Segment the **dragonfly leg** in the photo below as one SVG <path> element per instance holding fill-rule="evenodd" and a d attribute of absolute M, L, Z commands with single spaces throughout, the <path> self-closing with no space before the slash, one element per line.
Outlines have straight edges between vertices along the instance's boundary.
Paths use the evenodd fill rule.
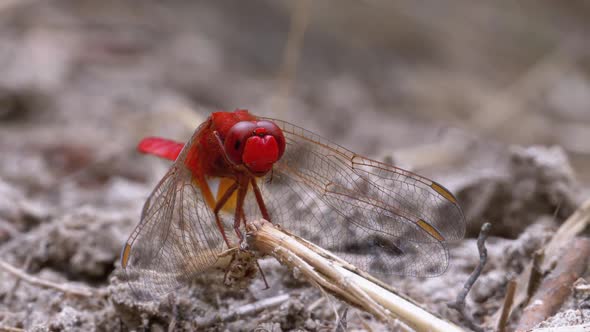
<path fill-rule="evenodd" d="M 251 178 L 251 183 L 259 208 L 264 219 L 265 219 L 270 222 L 272 222 L 269 214 L 265 204 L 260 190 L 258 186 L 254 177 Z"/>
<path fill-rule="evenodd" d="M 244 201 L 247 193 L 248 185 L 248 179 L 246 176 L 244 179 L 239 180 L 239 185 L 238 192 L 237 203 L 235 211 L 234 224 L 234 229 L 237 235 L 240 240 L 240 244 L 244 238 L 239 228 L 242 220 L 246 223 L 246 221 L 243 209 Z"/>
<path fill-rule="evenodd" d="M 231 246 L 223 228 L 223 225 L 220 218 L 219 213 L 220 211 L 238 187 L 239 186 L 238 182 L 234 182 L 225 192 L 219 201 L 216 202 L 214 209 L 214 213 L 217 225 L 221 233 L 224 240 L 229 248 L 231 248 Z"/>

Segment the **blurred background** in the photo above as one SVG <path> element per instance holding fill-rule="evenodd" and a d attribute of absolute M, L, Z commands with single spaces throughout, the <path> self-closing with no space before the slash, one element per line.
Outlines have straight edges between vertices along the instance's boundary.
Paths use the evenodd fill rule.
<path fill-rule="evenodd" d="M 503 223 L 502 205 L 483 207 L 473 200 L 476 184 L 505 168 L 510 170 L 504 184 L 522 183 L 521 190 L 532 190 L 528 178 L 538 187 L 557 178 L 566 185 L 531 199 L 550 216 L 561 206 L 563 218 L 569 215 L 590 183 L 590 1 L 478 1 L 452 0 L 426 2 L 369 0 L 159 1 L 64 1 L 0 0 L 0 194 L 0 242 L 18 265 L 26 261 L 26 245 L 12 240 L 83 205 L 125 220 L 114 222 L 93 249 L 102 250 L 98 265 L 73 267 L 59 260 L 80 254 L 75 244 L 65 256 L 34 259 L 29 270 L 35 271 L 48 266 L 72 279 L 105 283 L 122 244 L 137 220 L 140 206 L 169 164 L 137 155 L 134 150 L 139 138 L 153 134 L 185 141 L 211 111 L 247 108 L 254 114 L 278 118 L 297 124 L 368 157 L 391 162 L 434 178 L 459 194 L 470 220 L 483 215 Z M 507 203 L 521 194 L 504 196 L 501 191 L 486 202 Z M 515 238 L 526 224 L 513 231 L 496 228 L 499 235 Z M 522 163 L 534 163 L 534 175 Z"/>
<path fill-rule="evenodd" d="M 154 1 L 3 1 L 0 6 L 0 115 L 3 151 L 14 147 L 14 142 L 23 125 L 38 126 L 40 131 L 60 127 L 59 135 L 72 135 L 72 143 L 93 148 L 95 155 L 114 153 L 107 145 L 95 146 L 94 135 L 106 134 L 111 142 L 128 135 L 165 134 L 182 140 L 209 112 L 221 109 L 247 108 L 257 114 L 280 118 L 306 127 L 358 152 L 375 157 L 410 147 L 442 144 L 447 148 L 477 139 L 510 144 L 560 145 L 568 154 L 581 180 L 590 182 L 590 95 L 588 39 L 590 6 L 587 1 L 530 1 L 474 2 L 458 0 L 417 4 L 410 1 L 220 1 L 215 2 L 183 1 L 158 2 Z M 134 141 L 122 139 L 120 144 L 133 145 Z"/>

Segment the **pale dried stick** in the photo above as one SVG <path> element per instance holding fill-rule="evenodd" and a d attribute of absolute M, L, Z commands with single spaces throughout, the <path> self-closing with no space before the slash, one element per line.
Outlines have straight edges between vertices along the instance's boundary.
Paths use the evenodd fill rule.
<path fill-rule="evenodd" d="M 247 242 L 250 249 L 265 254 L 273 256 L 283 264 L 298 272 L 311 283 L 319 286 L 339 298 L 373 315 L 377 318 L 391 324 L 397 320 L 417 331 L 463 331 L 461 328 L 430 313 L 408 299 L 396 293 L 392 288 L 327 251 L 303 239 L 277 228 L 265 220 L 250 222 L 247 226 Z"/>
<path fill-rule="evenodd" d="M 23 332 L 26 330 L 19 328 L 11 327 L 0 325 L 0 332 Z"/>
<path fill-rule="evenodd" d="M 17 278 L 15 281 L 13 286 L 9 292 L 6 296 L 5 301 L 7 303 L 11 303 L 13 297 L 15 293 L 19 287 L 22 280 L 21 278 Z M 32 261 L 32 256 L 30 253 L 26 258 L 23 267 L 23 272 L 29 269 L 30 266 Z"/>
<path fill-rule="evenodd" d="M 580 278 L 574 282 L 574 290 L 578 292 L 585 293 L 590 293 L 590 284 L 589 284 L 582 278 Z"/>
<path fill-rule="evenodd" d="M 8 272 L 30 284 L 41 287 L 54 289 L 60 291 L 64 293 L 78 296 L 87 297 L 95 296 L 97 292 L 91 289 L 67 284 L 60 284 L 38 278 L 28 274 L 20 269 L 16 268 L 2 260 L 0 260 L 0 268 Z"/>
<path fill-rule="evenodd" d="M 576 306 L 580 309 L 590 309 L 590 286 L 584 278 L 580 278 L 574 282 L 573 287 L 573 295 L 576 302 Z M 578 297 L 583 297 L 583 300 L 580 302 L 578 302 Z M 581 315 L 583 318 L 583 311 L 581 311 Z"/>

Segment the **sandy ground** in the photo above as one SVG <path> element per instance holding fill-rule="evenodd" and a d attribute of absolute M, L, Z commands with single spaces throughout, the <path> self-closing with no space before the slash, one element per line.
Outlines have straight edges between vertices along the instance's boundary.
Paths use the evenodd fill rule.
<path fill-rule="evenodd" d="M 476 323 L 495 327 L 492 319 L 504 301 L 508 281 L 522 272 L 536 250 L 548 243 L 558 228 L 590 195 L 590 53 L 586 45 L 590 7 L 582 1 L 565 4 L 549 1 L 494 4 L 449 0 L 427 5 L 381 1 L 332 1 L 296 6 L 286 1 L 219 2 L 41 1 L 0 1 L 0 259 L 35 277 L 69 287 L 90 287 L 93 296 L 78 295 L 29 283 L 0 269 L 0 331 L 125 331 L 132 330 L 291 331 L 331 331 L 338 328 L 337 314 L 345 313 L 347 331 L 387 331 L 397 329 L 320 292 L 269 257 L 259 261 L 271 288 L 266 290 L 260 277 L 233 289 L 223 286 L 223 273 L 216 271 L 198 276 L 188 288 L 157 303 L 138 303 L 131 295 L 118 261 L 122 246 L 139 219 L 141 206 L 170 163 L 139 155 L 134 148 L 143 136 L 158 135 L 185 141 L 212 110 L 246 108 L 255 113 L 291 121 L 371 158 L 388 161 L 438 180 L 457 195 L 468 221 L 467 238 L 452 245 L 449 272 L 437 278 L 391 277 L 386 281 L 442 317 L 464 326 L 465 320 L 445 305 L 455 297 L 478 261 L 475 239 L 483 221 L 494 224 L 488 243 L 490 260 L 466 304 Z M 583 297 L 570 296 L 545 327 L 589 323 L 590 313 L 581 311 Z M 266 299 L 276 301 L 261 311 L 220 321 L 214 319 Z M 293 18 L 306 30 L 298 45 L 297 24 L 289 25 Z M 290 40 L 296 52 L 285 52 Z M 512 328 L 521 312 L 517 311 L 511 324 Z"/>

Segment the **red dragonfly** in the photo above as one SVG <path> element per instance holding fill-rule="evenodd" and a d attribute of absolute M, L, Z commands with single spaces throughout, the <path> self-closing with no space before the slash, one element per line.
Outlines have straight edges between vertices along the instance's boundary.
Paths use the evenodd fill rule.
<path fill-rule="evenodd" d="M 257 117 L 244 109 L 231 112 L 215 112 L 199 126 L 186 144 L 156 137 L 144 138 L 138 146 L 139 151 L 175 161 L 144 204 L 140 221 L 124 246 L 121 263 L 137 296 L 144 299 L 155 299 L 189 283 L 194 277 L 215 264 L 217 255 L 243 239 L 242 225 L 262 217 L 306 239 L 334 252 L 363 270 L 378 274 L 397 274 L 417 276 L 439 275 L 446 270 L 449 260 L 447 242 L 462 239 L 465 229 L 465 217 L 453 194 L 436 182 L 400 168 L 363 157 L 302 128 L 280 120 Z"/>

